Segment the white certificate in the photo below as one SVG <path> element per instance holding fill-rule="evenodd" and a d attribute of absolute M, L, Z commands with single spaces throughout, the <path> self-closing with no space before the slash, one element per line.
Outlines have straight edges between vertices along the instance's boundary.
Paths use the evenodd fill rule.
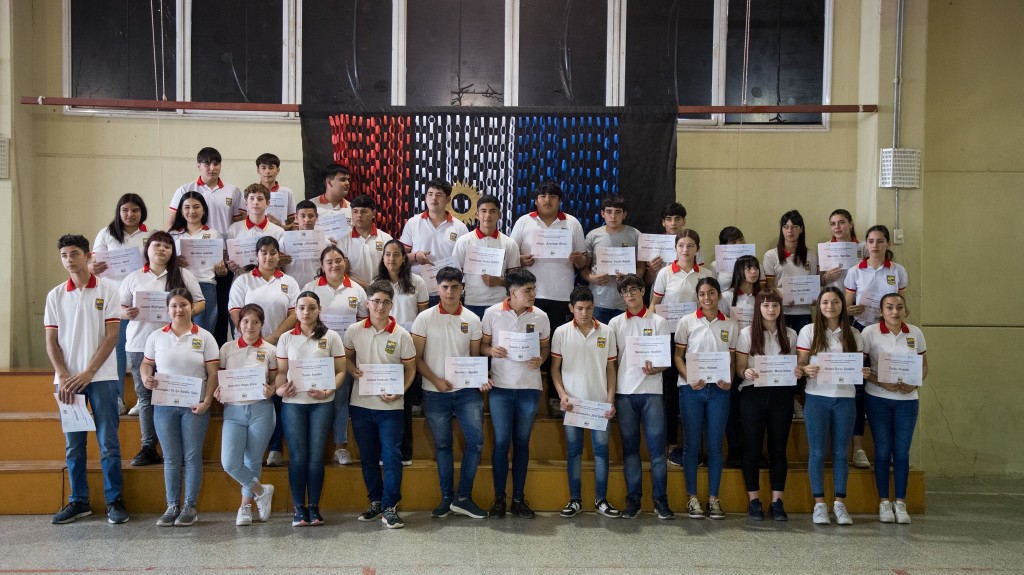
<path fill-rule="evenodd" d="M 653 367 L 671 367 L 671 336 L 664 335 L 656 336 L 627 336 L 626 340 L 627 350 L 627 357 L 630 365 L 642 368 L 647 360 L 651 361 Z"/>
<path fill-rule="evenodd" d="M 728 244 L 724 245 L 715 245 L 715 267 L 719 273 L 732 273 L 736 261 L 740 256 L 748 255 L 756 257 L 756 244 Z M 722 286 L 724 290 L 727 286 Z"/>
<path fill-rule="evenodd" d="M 738 330 L 751 326 L 753 321 L 754 311 L 754 307 L 738 306 L 731 306 L 729 312 L 729 317 L 737 322 Z"/>
<path fill-rule="evenodd" d="M 364 396 L 387 395 L 401 395 L 405 393 L 404 386 L 404 364 L 366 364 L 360 363 L 358 367 L 362 374 L 359 380 L 359 395 Z"/>
<path fill-rule="evenodd" d="M 255 401 L 265 399 L 264 387 L 267 383 L 267 370 L 262 367 L 250 367 L 252 368 L 231 369 L 219 371 L 218 376 L 218 385 L 220 392 L 220 403 L 225 403 Z"/>
<path fill-rule="evenodd" d="M 327 245 L 323 230 L 313 230 L 298 230 L 286 231 L 282 237 L 281 248 L 284 253 L 290 256 L 295 260 L 319 260 L 322 251 Z"/>
<path fill-rule="evenodd" d="M 486 357 L 460 357 L 448 356 L 445 360 L 445 370 L 444 377 L 455 389 L 468 388 L 479 388 L 487 383 L 488 377 L 488 362 Z"/>
<path fill-rule="evenodd" d="M 221 238 L 213 239 L 180 238 L 179 241 L 181 256 L 187 260 L 191 271 L 207 270 L 223 260 L 224 242 Z"/>
<path fill-rule="evenodd" d="M 821 290 L 820 275 L 809 275 L 807 276 L 786 276 L 780 279 L 780 287 L 783 294 L 784 305 L 788 306 L 801 305 L 809 305 L 813 303 L 818 296 Z"/>
<path fill-rule="evenodd" d="M 134 271 L 142 269 L 144 265 L 143 255 L 139 247 L 127 247 L 106 251 L 97 251 L 93 253 L 94 261 L 107 264 L 107 269 L 99 275 L 108 278 L 120 278 L 125 276 Z"/>
<path fill-rule="evenodd" d="M 692 382 L 703 380 L 710 384 L 722 380 L 732 382 L 730 352 L 695 352 L 686 354 L 686 363 L 687 369 L 686 382 Z"/>
<path fill-rule="evenodd" d="M 164 373 L 157 373 L 153 376 L 158 380 L 158 387 L 152 391 L 152 405 L 157 406 L 182 407 L 191 407 L 198 404 L 202 401 L 202 392 L 203 382 L 201 378 L 178 375 L 172 375 Z"/>
<path fill-rule="evenodd" d="M 282 227 L 285 225 L 287 218 L 287 207 L 288 194 L 284 193 L 271 193 L 266 213 L 275 218 L 280 222 Z"/>
<path fill-rule="evenodd" d="M 886 294 L 864 290 L 857 292 L 856 302 L 861 305 L 865 306 L 864 311 L 855 318 L 865 325 L 870 325 L 878 322 L 880 314 L 880 305 L 881 297 Z"/>
<path fill-rule="evenodd" d="M 59 394 L 53 393 L 55 400 L 56 398 L 61 421 L 62 429 L 64 433 L 82 432 L 89 431 L 96 431 L 95 421 L 93 417 L 86 407 L 85 399 L 85 395 L 77 394 L 73 395 L 73 403 L 69 404 L 62 403 L 59 399 Z"/>
<path fill-rule="evenodd" d="M 879 358 L 879 363 L 877 367 L 877 379 L 884 383 L 900 383 L 910 385 L 919 386 L 923 385 L 923 359 L 921 355 L 915 354 L 880 353 Z"/>
<path fill-rule="evenodd" d="M 226 239 L 228 258 L 240 266 L 256 265 L 257 261 L 256 245 L 260 238 L 258 237 L 240 239 Z"/>
<path fill-rule="evenodd" d="M 595 251 L 596 263 L 596 273 L 599 275 L 632 274 L 636 274 L 636 250 L 632 247 L 597 247 Z"/>
<path fill-rule="evenodd" d="M 428 293 L 437 293 L 437 285 L 436 276 L 439 270 L 445 267 L 453 267 L 460 270 L 459 262 L 452 256 L 449 256 L 444 258 L 438 259 L 428 265 L 421 266 L 421 270 L 422 276 L 426 284 Z"/>
<path fill-rule="evenodd" d="M 504 276 L 505 248 L 489 248 L 475 245 L 471 245 L 466 252 L 465 268 L 463 271 L 467 274 L 496 276 L 499 277 Z"/>
<path fill-rule="evenodd" d="M 820 368 L 817 378 L 817 384 L 830 386 L 841 385 L 863 385 L 863 373 L 862 369 L 864 364 L 863 353 L 820 353 L 815 356 L 818 360 L 817 364 Z"/>
<path fill-rule="evenodd" d="M 604 415 L 612 408 L 610 403 L 599 402 L 570 398 L 569 401 L 573 406 L 573 410 L 565 412 L 563 420 L 564 425 L 590 429 L 595 429 L 603 431 L 607 430 L 608 420 Z"/>
<path fill-rule="evenodd" d="M 136 291 L 134 297 L 134 303 L 139 312 L 134 321 L 147 322 L 165 322 L 169 321 L 167 296 L 169 292 L 163 291 Z"/>
<path fill-rule="evenodd" d="M 323 231 L 327 239 L 337 242 L 351 234 L 351 214 L 345 214 L 344 210 L 340 212 L 321 215 L 315 224 L 315 228 Z"/>
<path fill-rule="evenodd" d="M 678 303 L 658 304 L 655 307 L 656 314 L 664 318 L 672 324 L 674 332 L 675 326 L 679 319 L 687 315 L 696 311 L 698 306 L 697 302 L 676 302 Z"/>
<path fill-rule="evenodd" d="M 824 270 L 832 270 L 837 268 L 848 269 L 859 263 L 860 259 L 858 256 L 858 244 L 851 242 L 827 242 L 818 244 L 818 257 L 819 269 Z"/>
<path fill-rule="evenodd" d="M 499 334 L 499 346 L 503 347 L 507 350 L 508 354 L 507 358 L 514 361 L 528 361 L 533 358 L 540 356 L 539 333 L 524 333 L 508 331 L 501 331 Z"/>
<path fill-rule="evenodd" d="M 344 334 L 348 327 L 356 321 L 356 317 L 355 313 L 347 314 L 330 314 L 324 313 L 320 315 L 321 321 L 330 329 L 342 335 Z"/>
<path fill-rule="evenodd" d="M 641 233 L 638 238 L 637 259 L 640 261 L 651 261 L 656 257 L 660 257 L 666 264 L 676 260 L 675 243 L 676 236 L 669 234 L 647 234 Z"/>
<path fill-rule="evenodd" d="M 572 231 L 567 229 L 537 229 L 533 231 L 531 253 L 535 258 L 542 259 L 567 259 L 570 255 L 572 251 Z"/>
<path fill-rule="evenodd" d="M 795 372 L 798 358 L 794 355 L 760 355 L 753 357 L 753 362 L 751 366 L 758 374 L 758 378 L 753 381 L 755 387 L 796 386 L 798 381 Z"/>
<path fill-rule="evenodd" d="M 308 358 L 289 360 L 289 378 L 294 384 L 298 392 L 317 390 L 328 390 L 335 389 L 334 357 L 320 357 L 318 358 Z"/>

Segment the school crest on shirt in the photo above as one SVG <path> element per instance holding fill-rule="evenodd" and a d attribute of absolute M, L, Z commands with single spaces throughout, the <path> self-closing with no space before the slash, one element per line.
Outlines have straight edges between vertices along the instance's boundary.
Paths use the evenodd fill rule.
<path fill-rule="evenodd" d="M 231 207 L 233 203 L 233 199 L 230 197 L 226 197 L 225 199 L 225 203 L 227 207 Z"/>
<path fill-rule="evenodd" d="M 598 348 L 603 349 L 606 347 L 607 339 L 604 337 L 598 337 L 597 340 L 596 344 Z"/>
<path fill-rule="evenodd" d="M 911 349 L 916 349 L 916 345 L 915 338 L 911 337 L 907 337 L 906 339 L 907 347 Z"/>
<path fill-rule="evenodd" d="M 322 350 L 326 350 L 327 348 L 327 339 L 325 338 L 321 338 L 318 342 L 318 348 Z"/>
<path fill-rule="evenodd" d="M 377 241 L 375 245 L 376 251 L 381 252 L 383 251 L 383 242 L 379 241 Z"/>
<path fill-rule="evenodd" d="M 102 298 L 95 298 L 94 306 L 96 310 L 102 310 L 104 306 L 104 299 Z"/>
<path fill-rule="evenodd" d="M 450 240 L 450 241 L 454 242 L 457 240 L 457 236 L 458 237 L 456 232 L 451 232 L 449 236 Z"/>
<path fill-rule="evenodd" d="M 202 339 L 200 338 L 193 338 L 191 343 L 192 349 L 197 350 L 201 350 L 202 348 Z"/>
<path fill-rule="evenodd" d="M 397 344 L 397 342 L 392 340 L 388 340 L 385 347 L 385 351 L 388 355 L 393 354 L 396 348 Z"/>
<path fill-rule="evenodd" d="M 896 284 L 896 279 L 895 275 L 887 275 L 886 278 L 887 283 L 891 286 L 895 286 Z"/>
<path fill-rule="evenodd" d="M 468 332 L 468 322 L 461 322 L 460 327 L 460 329 L 463 334 L 467 334 Z"/>
<path fill-rule="evenodd" d="M 348 297 L 348 301 L 350 308 L 355 309 L 357 306 L 357 298 L 353 296 Z"/>
<path fill-rule="evenodd" d="M 211 239 L 212 235 L 213 234 L 205 233 L 203 234 L 202 235 L 202 239 Z"/>
<path fill-rule="evenodd" d="M 281 291 L 286 294 L 288 293 L 288 285 L 284 283 L 282 283 L 280 287 L 281 287 Z"/>
<path fill-rule="evenodd" d="M 727 330 L 720 330 L 720 338 L 722 342 L 728 343 L 729 341 L 729 331 Z"/>
<path fill-rule="evenodd" d="M 806 260 L 803 264 L 803 268 L 807 271 L 809 272 L 811 270 L 810 265 L 811 264 L 807 261 Z"/>
<path fill-rule="evenodd" d="M 643 329 L 643 336 L 653 336 L 653 329 L 648 328 L 644 328 L 646 329 Z"/>
<path fill-rule="evenodd" d="M 535 331 L 535 324 L 527 324 L 525 329 L 525 333 L 534 333 Z"/>
<path fill-rule="evenodd" d="M 261 350 L 256 352 L 256 360 L 260 363 L 265 363 L 266 361 L 266 352 Z"/>

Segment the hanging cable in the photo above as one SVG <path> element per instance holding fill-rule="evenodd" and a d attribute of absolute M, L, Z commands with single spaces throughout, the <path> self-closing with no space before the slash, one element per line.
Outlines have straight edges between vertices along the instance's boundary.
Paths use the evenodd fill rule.
<path fill-rule="evenodd" d="M 165 102 L 167 100 L 166 89 L 166 60 L 164 22 L 164 5 L 163 0 L 158 0 L 160 3 L 160 49 L 161 59 L 161 92 L 162 98 Z"/>
<path fill-rule="evenodd" d="M 745 23 L 742 80 L 741 105 L 746 106 L 748 102 L 747 98 L 748 84 L 749 60 L 750 38 L 751 14 L 752 0 L 747 0 L 746 4 Z"/>
<path fill-rule="evenodd" d="M 154 0 L 150 0 L 150 16 L 152 45 L 153 63 L 154 89 L 154 99 L 159 100 L 160 96 L 159 83 L 157 73 L 157 59 L 156 36 L 155 11 L 153 3 Z"/>

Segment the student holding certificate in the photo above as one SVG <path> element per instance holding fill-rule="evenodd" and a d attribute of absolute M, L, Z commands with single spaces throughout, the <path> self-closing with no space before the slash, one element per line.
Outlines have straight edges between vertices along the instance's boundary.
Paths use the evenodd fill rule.
<path fill-rule="evenodd" d="M 770 513 L 772 520 L 788 521 L 782 500 L 788 469 L 786 452 L 792 420 L 793 400 L 799 370 L 796 366 L 796 332 L 786 326 L 782 310 L 782 296 L 777 290 L 769 289 L 761 292 L 756 296 L 754 322 L 740 331 L 736 347 L 736 374 L 740 379 L 740 417 L 743 433 L 743 444 L 751 447 L 743 452 L 742 468 L 749 499 L 748 518 L 758 521 L 765 519 L 763 509 L 759 496 L 760 451 L 767 430 L 771 493 Z M 757 369 L 758 357 L 788 356 L 792 358 L 790 373 L 792 384 L 774 386 Z"/>
<path fill-rule="evenodd" d="M 367 287 L 369 316 L 366 320 L 352 324 L 345 332 L 344 341 L 346 353 L 349 358 L 347 368 L 358 386 L 360 378 L 374 376 L 371 372 L 382 366 L 402 366 L 396 378 L 385 382 L 390 392 L 368 395 L 359 392 L 353 396 L 350 408 L 354 435 L 360 450 L 362 473 L 371 506 L 357 518 L 361 521 L 374 521 L 379 517 L 388 529 L 403 528 L 404 522 L 396 510 L 401 498 L 402 469 L 401 446 L 403 431 L 403 399 L 415 376 L 416 352 L 410 334 L 389 314 L 394 304 L 394 290 L 389 282 L 377 279 Z"/>
<path fill-rule="evenodd" d="M 568 412 L 574 411 L 573 399 L 610 404 L 603 416 L 610 420 L 615 414 L 616 367 L 617 349 L 615 334 L 608 326 L 594 319 L 594 297 L 589 288 L 578 285 L 571 293 L 569 306 L 574 320 L 557 328 L 552 338 L 551 351 L 551 376 L 558 393 L 562 410 Z M 559 515 L 564 518 L 574 517 L 582 511 L 581 464 L 584 445 L 584 428 L 569 425 L 564 426 L 567 445 L 567 465 L 570 499 Z M 607 501 L 608 467 L 608 429 L 591 428 L 591 437 L 594 456 L 595 496 L 595 511 L 602 516 L 617 518 L 622 513 Z"/>
<path fill-rule="evenodd" d="M 762 272 L 757 258 L 751 255 L 743 255 L 736 259 L 733 269 L 728 275 L 731 280 L 731 284 L 722 295 L 719 306 L 723 314 L 736 321 L 738 331 L 750 326 L 757 312 L 755 304 L 756 297 L 762 290 Z M 726 439 L 728 448 L 727 467 L 741 467 L 744 455 L 742 438 L 743 432 L 740 421 L 741 414 L 739 388 L 743 378 L 739 376 L 734 378 L 734 385 L 731 391 L 729 420 L 726 430 Z"/>
<path fill-rule="evenodd" d="M 452 256 L 458 261 L 465 273 L 465 307 L 481 318 L 488 307 L 502 301 L 506 295 L 504 277 L 507 271 L 519 266 L 520 258 L 519 247 L 517 243 L 498 229 L 501 213 L 500 201 L 495 195 L 484 194 L 477 201 L 476 217 L 478 224 L 474 231 L 463 235 L 457 239 Z M 497 275 L 468 273 L 467 264 L 471 251 L 479 252 L 477 248 L 492 250 L 504 250 L 504 256 L 499 267 L 501 273 Z"/>
<path fill-rule="evenodd" d="M 807 398 L 804 415 L 809 451 L 808 471 L 815 504 L 812 519 L 815 524 L 830 524 L 830 518 L 824 497 L 824 468 L 825 452 L 831 438 L 835 500 L 833 509 L 838 525 L 852 525 L 852 520 L 844 504 L 848 476 L 847 453 L 854 427 L 855 409 L 855 385 L 833 385 L 819 384 L 818 378 L 820 370 L 818 354 L 861 353 L 863 348 L 860 333 L 852 328 L 842 291 L 834 287 L 825 287 L 818 298 L 818 309 L 813 322 L 800 330 L 797 340 L 798 364 L 807 380 L 806 389 Z M 869 368 L 862 368 L 866 376 Z"/>
<path fill-rule="evenodd" d="M 157 405 L 153 410 L 155 429 L 164 453 L 164 481 L 168 508 L 155 524 L 159 526 L 190 526 L 198 519 L 196 507 L 203 476 L 203 446 L 210 419 L 209 411 L 218 379 L 219 351 L 214 336 L 191 321 L 195 313 L 192 292 L 183 288 L 172 288 L 167 297 L 168 314 L 171 319 L 170 324 L 151 333 L 145 342 L 145 357 L 139 370 L 145 388 L 151 392 L 169 385 L 166 379 L 159 376 L 181 376 L 182 386 L 200 399 L 194 405 Z M 182 502 L 182 475 L 184 471 L 184 501 Z M 155 233 L 149 247 L 157 241 Z"/>
<path fill-rule="evenodd" d="M 492 388 L 487 375 L 487 358 L 479 357 L 482 335 L 480 319 L 460 303 L 463 287 L 463 273 L 455 267 L 444 267 L 438 271 L 436 278 L 440 303 L 418 315 L 412 325 L 412 336 L 417 355 L 417 370 L 422 378 L 423 412 L 435 441 L 436 457 L 442 500 L 430 515 L 435 518 L 445 517 L 451 512 L 477 519 L 487 518 L 487 513 L 475 504 L 472 498 L 473 486 L 483 447 L 483 392 Z M 477 381 L 466 387 L 459 386 L 448 378 L 450 358 L 477 358 L 481 364 Z M 457 420 L 465 440 L 457 494 L 454 486 L 453 435 L 452 418 Z"/>
<path fill-rule="evenodd" d="M 852 216 L 849 211 L 840 208 L 833 211 L 828 218 L 831 233 L 830 242 L 843 242 L 857 244 L 857 257 L 863 257 L 865 244 L 857 239 Z M 838 287 L 842 287 L 843 281 L 847 273 L 847 269 L 841 266 L 822 271 L 822 279 L 823 285 Z"/>
<path fill-rule="evenodd" d="M 258 520 L 265 523 L 270 515 L 274 486 L 260 483 L 263 456 L 275 427 L 276 416 L 273 403 L 268 399 L 276 394 L 273 385 L 277 370 L 276 348 L 262 339 L 261 335 L 264 319 L 263 309 L 255 304 L 247 304 L 239 311 L 241 336 L 236 340 L 227 343 L 220 349 L 220 384 L 214 393 L 216 399 L 224 404 L 221 458 L 223 469 L 242 486 L 242 502 L 236 516 L 236 526 L 251 525 L 253 520 L 253 505 L 256 506 Z M 244 370 L 251 369 L 260 380 L 247 382 L 245 398 L 229 388 L 229 379 L 223 370 Z"/>
<path fill-rule="evenodd" d="M 334 416 L 333 398 L 343 378 L 346 364 L 345 350 L 340 335 L 330 329 L 320 320 L 321 305 L 318 295 L 304 290 L 296 299 L 297 325 L 278 339 L 276 351 L 278 370 L 275 383 L 276 394 L 284 400 L 280 417 L 289 448 L 288 478 L 294 509 L 292 527 L 322 525 L 324 520 L 319 510 L 324 481 L 324 465 L 323 454 Z"/>
<path fill-rule="evenodd" d="M 209 212 L 205 198 L 199 192 L 191 191 L 183 194 L 175 212 L 170 234 L 174 239 L 177 252 L 182 255 L 181 240 L 221 240 L 220 252 L 223 252 L 223 236 L 216 230 L 208 227 Z M 196 277 L 206 302 L 203 312 L 196 316 L 195 322 L 208 331 L 214 332 L 217 320 L 218 310 L 216 294 L 216 277 L 225 277 L 228 271 L 222 257 L 218 257 L 211 261 L 186 261 L 188 268 Z"/>
<path fill-rule="evenodd" d="M 640 232 L 635 227 L 624 225 L 628 214 L 627 205 L 624 198 L 620 196 L 611 196 L 603 200 L 601 212 L 605 225 L 590 231 L 585 238 L 587 252 L 591 261 L 589 267 L 580 270 L 580 277 L 589 283 L 593 293 L 595 306 L 594 318 L 607 325 L 610 320 L 625 311 L 625 304 L 617 289 L 617 279 L 616 274 L 598 273 L 598 252 L 599 248 L 631 248 L 634 255 L 634 267 L 628 273 L 644 274 L 646 263 L 636 261 L 635 255 Z M 617 276 L 622 278 L 623 272 Z"/>
<path fill-rule="evenodd" d="M 910 447 L 918 414 L 918 388 L 928 374 L 925 338 L 918 327 L 906 324 L 907 309 L 904 297 L 900 294 L 887 294 L 880 300 L 882 322 L 868 327 L 862 333 L 865 350 L 871 360 L 872 369 L 866 387 L 865 405 L 875 447 L 875 473 L 877 490 L 881 499 L 879 517 L 881 522 L 907 524 L 911 522 L 905 503 L 909 472 Z M 920 363 L 908 370 L 908 381 L 901 381 L 890 373 L 887 377 L 882 371 L 884 360 L 897 356 L 904 357 L 920 355 Z M 895 504 L 889 502 L 889 472 L 891 462 L 895 483 Z"/>
<path fill-rule="evenodd" d="M 747 243 L 742 231 L 738 228 L 734 226 L 726 226 L 720 231 L 718 245 L 739 245 Z M 716 278 L 721 286 L 725 287 L 732 285 L 733 271 L 735 265 L 728 265 L 724 262 L 720 267 L 720 263 L 717 259 L 708 266 L 717 272 Z"/>
<path fill-rule="evenodd" d="M 737 331 L 735 322 L 719 312 L 720 286 L 714 277 L 703 277 L 697 283 L 696 290 L 699 307 L 697 311 L 680 319 L 675 336 L 676 343 L 674 361 L 679 374 L 678 385 L 680 412 L 684 427 L 684 470 L 688 517 L 701 520 L 706 515 L 697 497 L 697 478 L 698 455 L 705 432 L 707 437 L 709 494 L 708 515 L 711 519 L 725 519 L 725 514 L 718 497 L 723 465 L 722 443 L 728 417 Z M 698 363 L 703 363 L 705 354 L 725 354 L 727 366 L 715 365 L 716 379 L 707 379 Z"/>

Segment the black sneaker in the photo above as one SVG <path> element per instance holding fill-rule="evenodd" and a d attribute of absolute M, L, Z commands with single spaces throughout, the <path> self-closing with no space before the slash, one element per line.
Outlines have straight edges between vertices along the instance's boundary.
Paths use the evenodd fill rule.
<path fill-rule="evenodd" d="M 574 517 L 582 512 L 582 501 L 577 499 L 571 499 L 561 511 L 559 515 L 563 518 L 570 518 Z M 516 503 L 513 501 L 513 513 L 516 513 Z"/>
<path fill-rule="evenodd" d="M 600 515 L 611 518 L 618 518 L 622 515 L 621 511 L 612 506 L 606 499 L 603 499 L 595 502 L 595 511 Z"/>
<path fill-rule="evenodd" d="M 106 505 L 108 522 L 112 524 L 122 524 L 129 521 L 129 515 L 127 511 L 122 497 L 119 496 L 113 501 Z"/>
<path fill-rule="evenodd" d="M 382 514 L 383 510 L 380 501 L 372 501 L 368 509 L 358 516 L 358 521 L 374 521 Z"/>
<path fill-rule="evenodd" d="M 495 499 L 489 512 L 489 516 L 494 517 L 503 518 L 506 513 L 506 502 L 504 497 L 500 497 Z"/>
<path fill-rule="evenodd" d="M 748 519 L 754 521 L 762 521 L 764 518 L 764 514 L 761 502 L 757 497 L 748 503 Z"/>
<path fill-rule="evenodd" d="M 510 513 L 515 516 L 530 519 L 534 519 L 535 514 L 531 508 L 530 508 L 525 500 L 513 500 L 510 507 Z"/>
<path fill-rule="evenodd" d="M 466 516 L 475 519 L 483 519 L 488 517 L 488 512 L 483 510 L 474 503 L 471 498 L 467 497 L 466 499 L 457 499 L 451 503 L 450 508 L 453 513 Z"/>
<path fill-rule="evenodd" d="M 324 524 L 324 519 L 319 510 L 319 506 L 309 505 L 307 508 L 307 512 L 308 524 L 311 526 L 318 526 Z"/>
<path fill-rule="evenodd" d="M 304 506 L 300 505 L 294 507 L 294 510 L 292 524 L 293 527 L 304 526 L 309 526 L 309 520 L 308 509 Z"/>
<path fill-rule="evenodd" d="M 780 498 L 770 504 L 770 514 L 773 520 L 778 521 L 788 521 L 788 515 L 784 509 L 783 502 Z"/>
<path fill-rule="evenodd" d="M 677 447 L 669 451 L 667 458 L 667 462 L 671 465 L 679 467 L 683 466 L 683 453 L 682 449 Z"/>
<path fill-rule="evenodd" d="M 452 497 L 442 497 L 442 499 L 438 506 L 431 512 L 431 518 L 443 518 L 448 516 L 452 511 L 451 506 L 453 499 Z"/>
<path fill-rule="evenodd" d="M 154 465 L 163 463 L 163 459 L 157 451 L 154 446 L 145 446 L 145 444 L 131 461 L 131 466 L 143 466 Z"/>
<path fill-rule="evenodd" d="M 52 517 L 52 524 L 65 524 L 73 522 L 77 519 L 91 515 L 92 511 L 89 502 L 71 501 L 57 513 Z"/>
<path fill-rule="evenodd" d="M 641 513 L 641 508 L 640 501 L 632 499 L 627 499 L 626 507 L 622 513 L 622 517 L 628 519 L 634 519 L 638 517 Z"/>
<path fill-rule="evenodd" d="M 400 529 L 405 526 L 404 522 L 398 513 L 395 507 L 389 507 L 383 511 L 381 519 L 388 529 Z"/>
<path fill-rule="evenodd" d="M 675 520 L 675 513 L 669 508 L 667 501 L 658 501 L 654 501 L 655 512 L 659 520 Z"/>

